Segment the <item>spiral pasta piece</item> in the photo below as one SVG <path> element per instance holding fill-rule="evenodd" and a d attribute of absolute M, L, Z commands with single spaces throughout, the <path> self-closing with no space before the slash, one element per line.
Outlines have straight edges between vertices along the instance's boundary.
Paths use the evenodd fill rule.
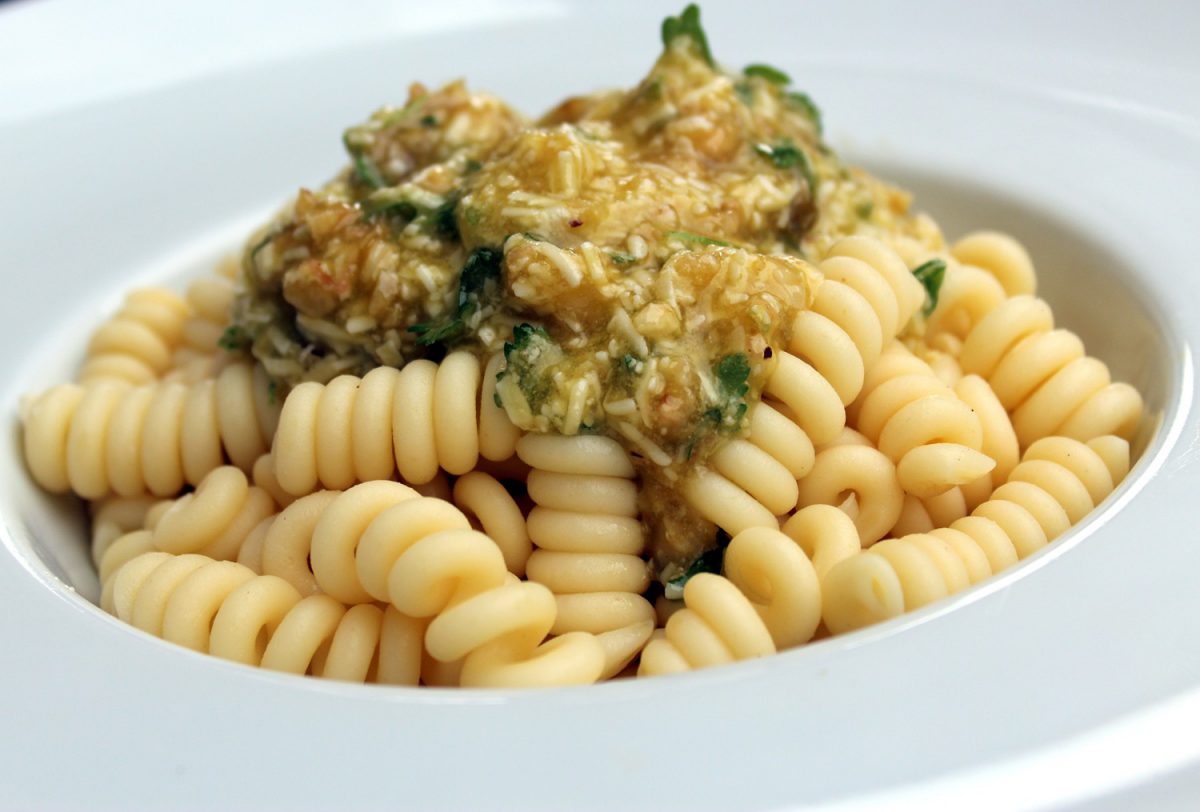
<path fill-rule="evenodd" d="M 527 529 L 525 517 L 516 501 L 504 486 L 495 477 L 481 471 L 472 471 L 458 478 L 454 484 L 451 500 L 471 521 L 472 525 L 494 540 L 501 550 L 508 570 L 519 578 L 525 574 L 527 562 L 532 552 L 532 546 Z"/>
<path fill-rule="evenodd" d="M 1097 438 L 1086 444 L 1064 436 L 1036 440 L 991 499 L 947 527 L 878 542 L 862 554 L 845 559 L 830 570 L 825 581 L 823 619 L 832 633 L 848 631 L 910 611 L 968 587 L 1037 551 L 1080 520 L 1115 488 L 1114 472 L 1123 476 L 1122 459 L 1128 460 L 1128 445 L 1116 437 Z"/>
<path fill-rule="evenodd" d="M 947 261 L 947 266 L 943 282 L 939 290 L 937 305 L 926 320 L 926 337 L 930 342 L 948 335 L 961 342 L 975 325 L 1009 296 L 994 275 L 983 269 L 959 262 L 951 258 Z"/>
<path fill-rule="evenodd" d="M 174 501 L 154 526 L 152 543 L 156 549 L 175 554 L 196 552 L 217 560 L 232 560 L 236 558 L 245 540 L 263 520 L 274 516 L 278 508 L 267 492 L 248 483 L 245 473 L 233 466 L 222 466 L 207 474 L 194 491 Z"/>
<path fill-rule="evenodd" d="M 619 672 L 641 649 L 654 629 L 654 609 L 641 594 L 649 585 L 649 570 L 644 559 L 645 537 L 639 517 L 634 469 L 621 445 L 608 438 L 583 435 L 560 436 L 528 434 L 517 443 L 517 453 L 532 469 L 526 484 L 535 506 L 527 518 L 528 534 L 536 548 L 527 560 L 528 579 L 544 585 L 554 593 L 558 611 L 552 634 L 583 631 L 598 635 L 606 650 L 605 678 Z"/>
<path fill-rule="evenodd" d="M 774 653 L 779 649 L 795 646 L 811 639 L 820 621 L 821 588 L 812 563 L 793 540 L 777 530 L 753 527 L 733 537 L 725 553 L 725 577 L 707 573 L 695 574 L 684 587 L 684 608 L 674 612 L 667 621 L 663 635 L 650 641 L 642 653 L 638 673 L 639 677 L 681 672 Z"/>
<path fill-rule="evenodd" d="M 278 411 L 270 397 L 269 384 L 261 368 L 244 362 L 227 366 L 217 378 L 188 386 L 170 381 L 136 387 L 120 380 L 102 379 L 83 385 L 63 383 L 29 401 L 24 411 L 23 442 L 27 462 L 37 484 L 53 492 L 71 491 L 94 500 L 113 492 L 122 496 L 138 496 L 148 492 L 158 496 L 175 496 L 186 484 L 198 484 L 208 472 L 224 464 L 226 457 L 246 471 L 266 449 Z"/>
<path fill-rule="evenodd" d="M 870 445 L 844 444 L 823 449 L 817 456 L 812 472 L 799 483 L 798 505 L 803 508 L 812 505 L 841 505 L 853 494 L 855 505 L 853 519 L 863 546 L 868 546 L 884 536 L 896 523 L 900 516 L 904 501 L 904 493 L 897 478 L 895 466 L 888 457 Z"/>
<path fill-rule="evenodd" d="M 859 260 L 873 269 L 885 281 L 892 292 L 895 303 L 895 322 L 890 321 L 889 308 L 880 300 L 872 300 L 873 308 L 880 318 L 883 335 L 897 335 L 902 332 L 910 320 L 925 303 L 926 293 L 920 282 L 915 278 L 899 255 L 881 241 L 865 236 L 852 236 L 840 240 L 831 247 L 822 263 L 836 257 L 846 257 Z M 842 271 L 839 266 L 834 273 L 834 278 L 839 278 Z"/>
<path fill-rule="evenodd" d="M 439 364 L 423 360 L 410 362 L 401 370 L 380 366 L 361 378 L 344 374 L 325 384 L 306 382 L 294 387 L 285 401 L 272 448 L 278 482 L 286 492 L 299 496 L 323 488 L 344 489 L 355 483 L 390 478 L 397 469 L 404 480 L 416 484 L 428 483 L 443 469 L 452 474 L 464 474 L 474 469 L 480 457 L 500 461 L 512 456 L 519 433 L 493 399 L 495 376 L 502 358 L 495 355 L 484 369 L 472 354 L 459 351 L 450 354 Z"/>
<path fill-rule="evenodd" d="M 235 285 L 232 279 L 218 274 L 197 280 L 190 285 L 185 296 L 193 314 L 183 324 L 182 347 L 195 353 L 211 355 L 218 351 L 221 338 L 230 322 L 230 315 L 235 292 Z"/>
<path fill-rule="evenodd" d="M 192 383 L 217 375 L 224 366 L 237 358 L 231 352 L 237 349 L 239 335 L 236 329 L 226 338 L 235 290 L 235 282 L 230 276 L 219 274 L 197 280 L 190 285 L 185 296 L 191 314 L 183 324 L 180 344 L 173 354 L 170 368 L 163 376 L 164 380 Z"/>
<path fill-rule="evenodd" d="M 365 604 L 348 608 L 326 595 L 302 596 L 284 580 L 269 575 L 260 576 L 236 562 L 214 560 L 197 554 L 174 556 L 164 552 L 149 552 L 135 558 L 121 568 L 104 591 L 103 606 L 119 618 L 151 634 L 198 651 L 256 667 L 347 681 L 416 685 L 418 677 L 424 624 L 401 615 L 395 608 Z"/>
<path fill-rule="evenodd" d="M 1143 407 L 1142 397 L 1130 384 L 1112 382 L 1106 364 L 1086 354 L 1082 341 L 1069 330 L 1055 329 L 1052 312 L 1046 302 L 1027 295 L 1010 298 L 986 317 L 971 332 L 964 343 L 961 360 L 964 370 L 985 378 L 1009 413 L 1020 444 L 1025 447 L 1043 436 L 1061 435 L 1083 440 L 1110 434 L 1130 439 L 1141 418 Z"/>
<path fill-rule="evenodd" d="M 965 235 L 951 246 L 951 254 L 960 262 L 983 269 L 995 278 L 1002 286 L 1006 296 L 1034 294 L 1036 290 L 1036 272 L 1029 254 L 1021 243 L 1009 235 L 995 231 L 977 231 Z"/>
<path fill-rule="evenodd" d="M 420 495 L 410 487 L 394 481 L 370 481 L 343 491 L 321 491 L 298 499 L 271 520 L 259 545 L 245 551 L 248 565 L 260 559 L 262 573 L 279 577 L 301 595 L 327 595 L 343 606 L 389 602 L 408 617 L 430 620 L 425 644 L 428 654 L 443 664 L 461 661 L 461 680 L 468 685 L 547 685 L 595 681 L 605 667 L 606 648 L 594 635 L 571 631 L 543 644 L 555 621 L 557 610 L 553 594 L 541 584 L 519 581 L 507 571 L 503 554 L 495 541 L 472 529 L 468 517 L 447 501 Z"/>
<path fill-rule="evenodd" d="M 96 330 L 89 341 L 79 379 L 83 383 L 104 379 L 118 379 L 134 384 L 144 384 L 156 381 L 170 366 L 173 351 L 183 336 L 184 325 L 189 313 L 188 304 L 173 293 L 163 288 L 142 288 L 129 294 L 116 314 Z"/>
<path fill-rule="evenodd" d="M 936 377 L 933 372 L 898 343 L 893 343 L 873 370 L 869 388 L 864 388 L 855 426 L 896 464 L 898 480 L 905 491 L 922 499 L 938 496 L 955 486 L 969 483 L 990 472 L 996 463 L 980 450 L 983 444 L 982 426 L 976 413 Z"/>
<path fill-rule="evenodd" d="M 853 403 L 862 387 L 865 370 L 873 364 L 887 342 L 891 341 L 912 315 L 901 303 L 899 298 L 907 287 L 897 291 L 890 283 L 903 265 L 902 260 L 883 243 L 868 245 L 865 238 L 858 238 L 847 253 L 841 254 L 837 243 L 818 267 L 824 276 L 811 307 L 798 313 L 794 320 L 788 350 L 814 367 L 836 390 L 843 404 Z M 876 265 L 858 257 L 865 257 Z"/>
<path fill-rule="evenodd" d="M 145 528 L 149 514 L 158 507 L 163 505 L 164 501 L 149 496 L 133 497 L 111 496 L 91 503 L 89 507 L 91 519 L 91 558 L 98 571 L 105 556 L 112 545 L 127 534 Z"/>
<path fill-rule="evenodd" d="M 679 488 L 687 503 L 704 517 L 733 536 L 750 527 L 779 527 L 776 518 L 794 508 L 798 494 L 796 480 L 808 477 L 815 461 L 814 446 L 834 440 L 845 426 L 846 411 L 836 390 L 812 365 L 787 352 L 779 352 L 777 366 L 765 385 L 762 401 L 751 410 L 749 437 L 728 440 L 708 459 L 708 467 L 698 467 L 684 478 Z"/>

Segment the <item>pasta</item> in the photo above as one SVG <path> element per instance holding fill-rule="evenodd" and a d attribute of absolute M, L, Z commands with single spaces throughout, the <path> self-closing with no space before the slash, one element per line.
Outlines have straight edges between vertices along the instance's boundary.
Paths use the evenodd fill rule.
<path fill-rule="evenodd" d="M 147 492 L 166 497 L 178 493 L 185 483 L 196 485 L 208 472 L 221 465 L 226 455 L 242 467 L 249 467 L 266 448 L 267 439 L 274 433 L 276 407 L 270 404 L 267 379 L 260 368 L 243 362 L 224 368 L 218 376 L 188 386 L 167 382 L 135 386 L 119 380 L 102 379 L 81 385 L 63 383 L 27 403 L 24 424 L 24 450 L 34 479 L 44 488 L 60 493 L 69 490 L 87 498 L 98 499 L 112 492 L 122 496 L 137 496 Z"/>
<path fill-rule="evenodd" d="M 111 377 L 135 384 L 149 383 L 159 378 L 170 366 L 173 352 L 182 338 L 189 310 L 187 303 L 170 291 L 159 288 L 145 288 L 130 293 L 117 313 L 94 332 L 88 344 L 84 363 L 79 376 L 81 383 Z"/>
<path fill-rule="evenodd" d="M 967 587 L 1039 550 L 1092 510 L 1114 487 L 1114 473 L 1122 475 L 1127 468 L 1128 446 L 1118 437 L 1095 438 L 1096 446 L 1105 450 L 1104 456 L 1088 445 L 1063 437 L 1044 438 L 1032 445 L 1001 487 L 969 516 L 953 522 L 949 526 L 881 541 L 860 554 L 843 560 L 830 570 L 825 581 L 823 620 L 833 633 L 855 629 L 920 607 Z"/>
<path fill-rule="evenodd" d="M 404 480 L 419 484 L 431 481 L 440 469 L 462 475 L 474 469 L 480 457 L 502 461 L 513 455 L 518 433 L 492 400 L 498 359 L 494 358 L 485 369 L 468 353 L 458 351 L 440 363 L 414 362 L 399 372 L 388 367 L 378 367 L 362 379 L 342 375 L 325 385 L 311 382 L 298 385 L 287 397 L 273 445 L 279 486 L 292 495 L 307 494 L 317 487 L 346 488 L 354 483 L 389 478 L 397 467 Z"/>
<path fill-rule="evenodd" d="M 1017 296 L 1004 302 L 984 318 L 967 336 L 961 356 L 964 370 L 984 377 L 1010 414 L 1019 440 L 1024 446 L 1041 437 L 1058 434 L 1086 440 L 1111 433 L 1129 440 L 1141 417 L 1143 406 L 1140 394 L 1128 384 L 1112 382 L 1106 364 L 1085 354 L 1082 341 L 1071 331 L 1055 329 L 1051 309 L 1044 301 L 1028 296 Z"/>
<path fill-rule="evenodd" d="M 21 434 L 29 476 L 46 491 L 88 499 L 102 608 L 149 635 L 246 665 L 324 678 L 407 686 L 555 686 L 671 674 L 767 655 L 892 618 L 958 593 L 1033 555 L 1092 513 L 1130 472 L 1130 441 L 1143 424 L 1143 397 L 1055 322 L 1028 251 L 1014 236 L 981 229 L 948 244 L 932 218 L 909 210 L 909 194 L 845 163 L 824 139 L 819 111 L 782 71 L 762 64 L 731 72 L 714 63 L 694 5 L 663 23 L 663 53 L 637 88 L 570 98 L 535 122 L 459 81 L 434 90 L 415 83 L 404 106 L 381 110 L 343 134 L 349 165 L 326 185 L 304 190 L 248 240 L 243 253 L 178 294 L 157 287 L 134 291 L 88 341 L 79 377 L 23 401 Z"/>
<path fill-rule="evenodd" d="M 552 632 L 588 631 L 599 635 L 608 645 L 604 677 L 614 676 L 639 652 L 654 629 L 654 609 L 641 594 L 649 587 L 650 575 L 642 556 L 645 546 L 643 530 L 638 520 L 637 489 L 632 479 L 634 470 L 620 446 L 606 437 L 527 435 L 518 442 L 518 455 L 533 468 L 528 479 L 529 493 L 535 505 L 528 517 L 528 534 L 536 548 L 527 561 L 528 578 L 554 591 L 558 612 Z"/>

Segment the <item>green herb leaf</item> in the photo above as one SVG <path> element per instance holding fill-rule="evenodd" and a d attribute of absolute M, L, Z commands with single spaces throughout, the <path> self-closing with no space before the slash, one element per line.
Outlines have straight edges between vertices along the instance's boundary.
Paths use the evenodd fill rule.
<path fill-rule="evenodd" d="M 797 167 L 805 179 L 808 186 L 811 199 L 815 200 L 818 188 L 816 175 L 806 153 L 789 139 L 785 139 L 778 144 L 772 145 L 761 143 L 755 144 L 754 149 L 757 153 L 769 159 L 777 167 L 783 169 Z"/>
<path fill-rule="evenodd" d="M 678 239 L 687 242 L 691 242 L 703 245 L 707 245 L 725 247 L 731 247 L 731 243 L 700 235 L 684 231 L 670 231 L 665 234 L 669 238 Z"/>
<path fill-rule="evenodd" d="M 610 253 L 610 258 L 613 262 L 615 264 L 619 266 L 630 264 L 636 261 L 632 255 L 616 252 Z"/>
<path fill-rule="evenodd" d="M 723 563 L 725 552 L 731 540 L 729 534 L 719 529 L 715 539 L 715 546 L 704 552 L 695 559 L 682 574 L 667 581 L 665 593 L 667 598 L 677 600 L 681 598 L 687 582 L 696 575 L 702 573 L 720 574 L 723 568 Z"/>
<path fill-rule="evenodd" d="M 466 323 L 479 307 L 481 299 L 485 296 L 489 281 L 498 281 L 501 275 L 503 255 L 496 249 L 481 247 L 470 253 L 460 273 L 457 309 L 453 315 L 441 321 L 426 322 L 409 327 L 407 331 L 418 336 L 417 343 L 422 346 L 447 343 L 460 337 L 466 331 Z"/>
<path fill-rule="evenodd" d="M 550 338 L 544 327 L 527 323 L 522 323 L 514 326 L 512 342 L 505 342 L 503 349 L 506 363 L 513 360 L 512 354 L 524 352 L 539 338 L 550 342 Z"/>
<path fill-rule="evenodd" d="M 543 327 L 526 323 L 514 326 L 512 340 L 504 344 L 505 368 L 497 374 L 497 390 L 504 401 L 504 392 L 511 389 L 511 384 L 505 380 L 511 375 L 526 402 L 536 415 L 553 390 L 555 372 L 564 357 L 562 350 L 551 338 Z"/>
<path fill-rule="evenodd" d="M 941 286 L 943 282 L 947 266 L 944 260 L 934 258 L 913 269 L 912 273 L 925 288 L 927 295 L 927 300 L 922 311 L 927 318 L 937 306 Z"/>
<path fill-rule="evenodd" d="M 745 68 L 743 72 L 745 76 L 762 78 L 771 83 L 781 85 L 788 85 L 791 81 L 790 77 L 784 72 L 772 66 L 760 63 L 750 65 Z"/>
<path fill-rule="evenodd" d="M 789 140 L 785 140 L 776 145 L 771 145 L 763 143 L 754 144 L 754 148 L 757 153 L 769 159 L 778 168 L 785 169 L 795 166 L 804 159 L 804 153 Z"/>
<path fill-rule="evenodd" d="M 473 159 L 468 159 L 463 170 L 467 174 L 471 174 L 480 170 L 483 166 L 480 161 Z"/>
<path fill-rule="evenodd" d="M 753 105 L 754 93 L 750 82 L 745 80 L 741 80 L 734 83 L 734 91 L 736 96 L 740 99 L 742 103 L 749 107 Z"/>
<path fill-rule="evenodd" d="M 420 118 L 420 125 L 429 128 L 435 128 L 438 126 L 438 122 L 435 116 L 431 114 L 427 114 Z"/>
<path fill-rule="evenodd" d="M 800 91 L 791 91 L 784 95 L 785 100 L 794 107 L 801 110 L 812 122 L 818 136 L 822 135 L 823 129 L 822 117 L 819 109 L 808 94 Z"/>
<path fill-rule="evenodd" d="M 429 219 L 438 235 L 451 239 L 458 239 L 458 229 L 455 214 L 458 201 L 457 194 L 451 194 L 446 201 L 431 212 Z"/>
<path fill-rule="evenodd" d="M 751 369 L 746 353 L 735 353 L 723 357 L 716 365 L 714 371 L 722 391 L 725 395 L 733 397 L 742 397 L 749 391 L 748 381 Z"/>
<path fill-rule="evenodd" d="M 689 38 L 698 50 L 700 55 L 711 67 L 715 64 L 709 47 L 706 35 L 701 25 L 700 18 L 700 11 L 697 4 L 688 4 L 678 17 L 668 17 L 664 19 L 661 28 L 662 40 L 665 47 L 669 47 L 676 38 L 683 36 Z"/>
<path fill-rule="evenodd" d="M 458 303 L 460 307 L 466 305 L 473 297 L 477 298 L 483 293 L 486 283 L 490 280 L 499 280 L 502 270 L 503 254 L 498 250 L 481 246 L 472 252 L 465 263 L 460 275 Z"/>
<path fill-rule="evenodd" d="M 352 153 L 356 175 L 359 180 L 370 188 L 375 189 L 383 188 L 387 185 L 386 181 L 378 167 L 371 158 L 361 151 L 356 151 Z"/>
<path fill-rule="evenodd" d="M 238 325 L 231 325 L 224 330 L 218 341 L 218 346 L 230 352 L 241 352 L 248 348 L 252 343 L 250 337 L 246 335 Z"/>
<path fill-rule="evenodd" d="M 627 354 L 622 357 L 621 363 L 626 371 L 632 373 L 636 373 L 641 362 L 639 358 L 632 354 Z"/>
<path fill-rule="evenodd" d="M 447 320 L 440 322 L 428 322 L 414 325 L 408 328 L 408 332 L 416 334 L 418 346 L 428 346 L 448 342 L 461 336 L 465 331 L 466 327 L 463 315 L 470 316 L 469 312 L 464 315 L 460 309 L 459 313 Z"/>

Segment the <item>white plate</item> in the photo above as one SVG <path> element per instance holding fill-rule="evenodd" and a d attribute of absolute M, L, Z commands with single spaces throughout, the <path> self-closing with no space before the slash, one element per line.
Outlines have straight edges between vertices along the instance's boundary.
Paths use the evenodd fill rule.
<path fill-rule="evenodd" d="M 305 17 L 279 2 L 247 11 L 213 2 L 148 18 L 123 2 L 86 15 L 83 4 L 0 8 L 0 71 L 6 77 L 0 123 L 4 202 L 0 246 L 6 284 L 3 367 L 10 428 L 0 439 L 0 632 L 1 806 L 277 808 L 788 808 L 809 803 L 972 808 L 1186 803 L 1197 786 L 1200 712 L 1200 548 L 1194 534 L 1200 440 L 1192 414 L 1200 279 L 1194 240 L 1200 212 L 1200 62 L 1189 40 L 1200 27 L 1196 5 L 1168 2 L 1135 14 L 1120 3 L 755 4 L 707 3 L 703 15 L 717 57 L 733 66 L 761 60 L 786 68 L 821 103 L 835 147 L 910 184 L 950 234 L 984 224 L 1012 230 L 1031 247 L 1055 313 L 1122 377 L 1140 386 L 1157 421 L 1134 473 L 1097 514 L 1057 544 L 983 586 L 897 621 L 773 658 L 681 677 L 544 692 L 388 690 L 277 676 L 201 657 L 144 636 L 107 617 L 62 582 L 90 583 L 78 513 L 32 488 L 20 462 L 14 412 L 19 395 L 66 378 L 88 331 L 133 283 L 198 274 L 301 183 L 319 184 L 341 162 L 339 130 L 381 103 L 401 100 L 410 78 L 435 82 L 461 74 L 535 112 L 568 92 L 633 82 L 658 53 L 657 23 L 675 4 L 471 3 L 469 22 L 453 23 L 462 3 L 382 5 Z"/>

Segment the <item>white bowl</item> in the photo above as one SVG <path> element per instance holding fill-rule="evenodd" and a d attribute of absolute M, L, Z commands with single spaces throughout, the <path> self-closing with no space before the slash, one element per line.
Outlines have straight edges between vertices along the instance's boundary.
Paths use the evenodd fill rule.
<path fill-rule="evenodd" d="M 159 45 L 179 59 L 162 80 L 135 58 L 123 60 L 81 40 L 81 87 L 36 72 L 34 49 L 14 60 L 13 103 L 0 115 L 5 227 L 0 231 L 0 254 L 10 288 L 1 325 L 10 430 L 0 438 L 0 782 L 4 806 L 528 809 L 596 808 L 788 808 L 815 802 L 888 808 L 1028 808 L 1082 804 L 1184 803 L 1194 791 L 1200 746 L 1200 550 L 1195 535 L 1200 437 L 1194 420 L 1195 362 L 1191 350 L 1200 336 L 1196 223 L 1200 223 L 1200 62 L 1184 34 L 1199 30 L 1196 7 L 1179 3 L 1137 20 L 1120 4 L 705 4 L 705 22 L 717 57 L 731 65 L 765 61 L 782 66 L 823 105 L 831 142 L 850 156 L 918 191 L 917 205 L 937 217 L 949 235 L 979 226 L 1017 234 L 1036 258 L 1043 292 L 1061 322 L 1146 395 L 1150 416 L 1134 472 L 1095 515 L 1044 551 L 982 586 L 886 624 L 764 660 L 673 678 L 540 692 L 381 689 L 301 679 L 236 666 L 155 640 L 103 614 L 86 599 L 96 594 L 78 504 L 47 497 L 28 481 L 21 457 L 15 407 L 20 395 L 68 378 L 87 334 L 127 289 L 143 281 L 182 281 L 205 271 L 298 186 L 321 183 L 341 162 L 339 130 L 386 101 L 401 101 L 411 79 L 432 83 L 461 74 L 535 112 L 571 91 L 631 83 L 658 53 L 657 21 L 678 8 L 663 4 L 465 3 L 479 15 L 462 24 L 420 19 L 422 6 L 368 4 L 355 16 L 313 16 L 306 28 L 281 2 L 266 6 L 300 42 L 322 48 L 270 46 L 269 58 L 257 62 L 252 39 L 212 41 L 221 26 L 204 27 L 205 36 L 186 36 L 187 16 L 236 12 L 236 4 L 179 12 L 185 26 Z M 0 10 L 44 37 L 61 22 L 61 6 Z M 112 36 L 149 27 L 125 4 L 103 20 Z M 211 47 L 220 56 L 216 69 L 203 63 Z"/>

